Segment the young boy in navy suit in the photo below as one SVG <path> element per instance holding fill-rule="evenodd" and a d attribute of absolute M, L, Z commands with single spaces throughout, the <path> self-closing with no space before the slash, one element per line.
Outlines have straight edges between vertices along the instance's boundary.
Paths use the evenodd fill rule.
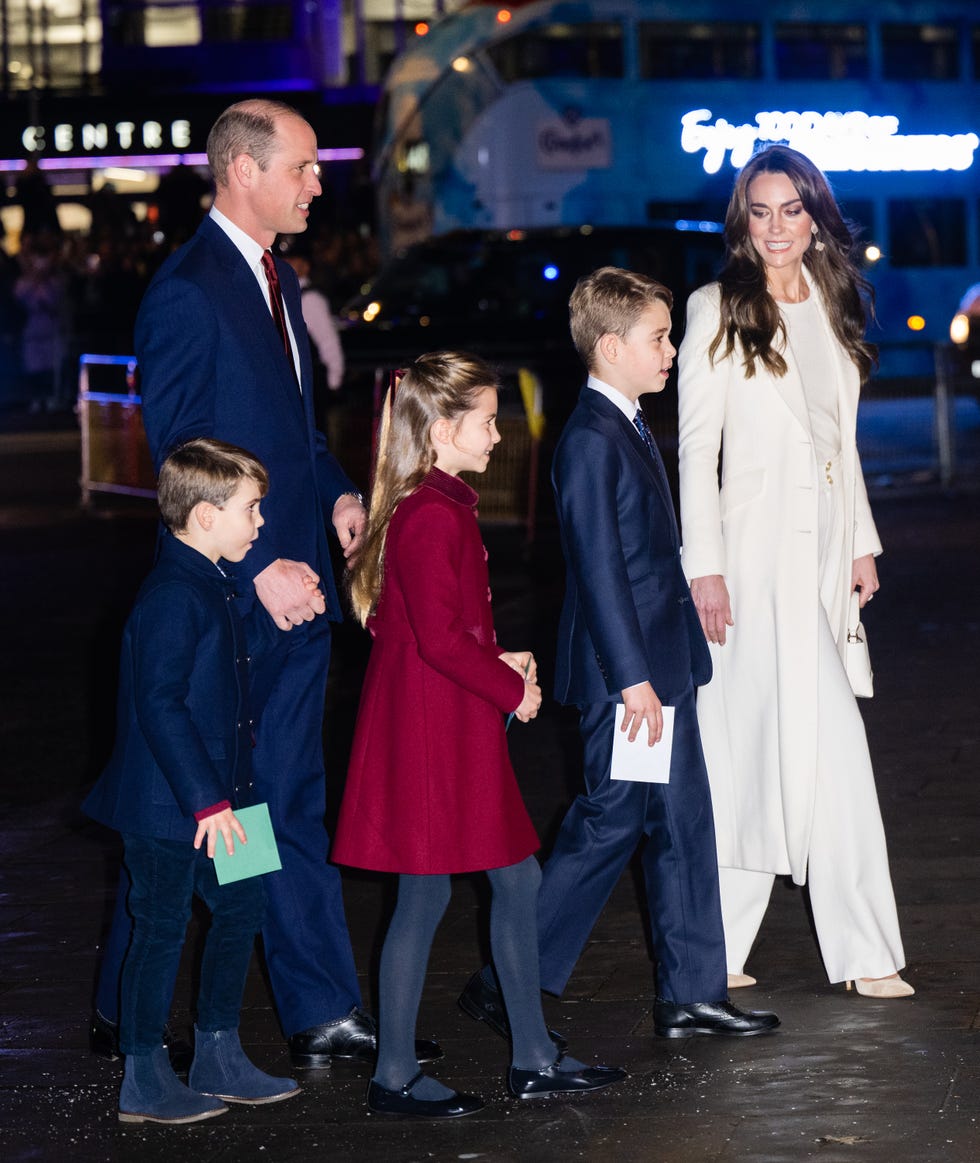
<path fill-rule="evenodd" d="M 219 842 L 233 855 L 235 838 L 248 839 L 233 809 L 253 803 L 251 770 L 252 724 L 249 712 L 249 650 L 236 604 L 235 582 L 223 565 L 243 561 L 263 524 L 259 503 L 269 489 L 266 469 L 251 453 L 217 440 L 200 438 L 180 446 L 161 465 L 157 500 L 166 529 L 157 563 L 141 588 L 123 634 L 115 745 L 111 760 L 82 807 L 90 816 L 122 833 L 131 888 L 127 899 L 134 930 L 121 977 L 120 1047 L 126 1057 L 118 1114 L 122 1122 L 190 1123 L 226 1112 L 224 1101 L 252 1104 L 275 1102 L 299 1093 L 295 1081 L 263 1074 L 245 1057 L 238 1036 L 239 1012 L 254 940 L 263 920 L 264 892 L 260 876 L 218 885 L 212 857 Z M 202 961 L 193 1062 L 186 1087 L 174 1074 L 161 1035 L 168 1015 L 173 984 L 195 893 L 208 905 L 212 918 Z"/>
<path fill-rule="evenodd" d="M 579 280 L 569 301 L 572 339 L 588 370 L 589 379 L 555 449 L 552 475 L 567 575 L 556 657 L 555 697 L 580 709 L 586 789 L 570 806 L 544 870 L 537 911 L 542 989 L 560 996 L 612 890 L 638 844 L 646 838 L 642 858 L 657 974 L 654 1030 L 661 1037 L 686 1037 L 698 1033 L 744 1036 L 775 1028 L 779 1019 L 769 1013 L 743 1013 L 729 1003 L 711 803 L 695 713 L 695 686 L 709 681 L 712 663 L 680 564 L 678 528 L 662 461 L 638 403 L 640 396 L 663 391 L 676 352 L 670 341 L 672 293 L 645 275 L 607 266 Z M 669 784 L 611 779 L 614 730 L 622 729 L 635 747 L 657 746 L 663 731 L 662 704 L 675 707 Z M 459 1002 L 466 1011 L 504 1031 L 498 996 L 485 970 L 472 978 Z"/>

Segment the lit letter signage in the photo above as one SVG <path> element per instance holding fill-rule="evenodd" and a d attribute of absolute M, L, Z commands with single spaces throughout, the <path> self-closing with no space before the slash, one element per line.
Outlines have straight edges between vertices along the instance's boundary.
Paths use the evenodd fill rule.
<path fill-rule="evenodd" d="M 76 150 L 87 154 L 107 151 L 156 150 L 187 152 L 192 139 L 191 122 L 187 119 L 177 119 L 167 124 L 154 120 L 139 122 L 124 120 L 113 122 L 60 123 L 50 128 L 40 125 L 27 126 L 21 133 L 21 142 L 29 153 L 43 153 L 50 143 L 57 153 L 66 154 Z"/>
<path fill-rule="evenodd" d="M 862 112 L 759 112 L 753 124 L 733 125 L 723 118 L 712 119 L 712 111 L 698 108 L 682 116 L 681 147 L 692 154 L 704 150 L 703 167 L 707 173 L 717 173 L 728 154 L 731 165 L 738 169 L 750 159 L 757 143 L 782 142 L 803 153 L 824 171 L 963 171 L 971 168 L 980 139 L 976 133 L 899 135 L 899 118 L 892 116 L 872 116 Z"/>
<path fill-rule="evenodd" d="M 143 124 L 143 145 L 147 148 L 152 149 L 161 148 L 163 144 L 162 127 L 157 121 L 148 121 Z"/>
<path fill-rule="evenodd" d="M 94 125 L 85 123 L 82 127 L 82 148 L 87 151 L 95 149 L 105 149 L 108 144 L 108 128 L 105 123 L 99 123 Z"/>

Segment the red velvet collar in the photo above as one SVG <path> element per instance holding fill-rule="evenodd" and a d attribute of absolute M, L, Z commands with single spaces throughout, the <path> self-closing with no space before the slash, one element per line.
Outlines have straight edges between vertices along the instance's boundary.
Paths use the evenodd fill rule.
<path fill-rule="evenodd" d="M 422 481 L 422 487 L 429 487 L 439 492 L 455 502 L 475 509 L 479 499 L 479 494 L 465 482 L 458 477 L 446 473 L 434 466 Z"/>

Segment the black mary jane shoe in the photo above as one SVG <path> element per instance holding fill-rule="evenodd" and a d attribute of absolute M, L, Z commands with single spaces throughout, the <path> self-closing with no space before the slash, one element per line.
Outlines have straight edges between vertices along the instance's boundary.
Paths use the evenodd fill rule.
<path fill-rule="evenodd" d="M 367 1095 L 367 1108 L 374 1113 L 404 1118 L 443 1119 L 463 1117 L 477 1112 L 485 1107 L 484 1101 L 478 1096 L 454 1092 L 447 1098 L 436 1100 L 425 1100 L 414 1098 L 411 1093 L 412 1089 L 426 1075 L 421 1071 L 398 1091 L 391 1091 L 372 1080 L 369 1085 Z"/>
<path fill-rule="evenodd" d="M 540 1071 L 524 1070 L 511 1067 L 508 1072 L 508 1088 L 513 1095 L 522 1099 L 540 1097 L 561 1093 L 582 1093 L 600 1089 L 627 1078 L 626 1071 L 619 1068 L 603 1066 L 585 1067 L 572 1071 L 561 1071 L 560 1064 L 565 1054 L 561 1053 L 552 1065 Z"/>
<path fill-rule="evenodd" d="M 320 1024 L 293 1035 L 288 1039 L 291 1063 L 294 1069 L 313 1069 L 330 1067 L 332 1061 L 350 1061 L 373 1064 L 377 1055 L 377 1025 L 376 1018 L 355 1006 L 346 1017 L 336 1021 Z M 436 1061 L 443 1057 L 443 1051 L 437 1042 L 419 1038 L 415 1043 L 416 1055 L 420 1063 Z"/>
<path fill-rule="evenodd" d="M 458 999 L 458 1005 L 466 1014 L 475 1020 L 485 1022 L 495 1033 L 506 1039 L 510 1039 L 511 1033 L 501 993 L 484 979 L 482 973 L 478 971 L 471 978 Z M 557 1031 L 549 1029 L 549 1036 L 557 1050 L 564 1052 L 567 1048 L 567 1040 Z"/>

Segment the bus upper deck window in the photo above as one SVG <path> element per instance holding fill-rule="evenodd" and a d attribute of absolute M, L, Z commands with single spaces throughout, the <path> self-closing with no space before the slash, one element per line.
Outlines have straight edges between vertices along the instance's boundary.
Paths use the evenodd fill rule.
<path fill-rule="evenodd" d="M 584 24 L 565 24 L 539 25 L 491 45 L 486 51 L 501 78 L 506 82 L 534 79 L 580 77 L 593 79 L 604 78 L 622 78 L 624 74 L 623 27 L 617 22 L 593 22 Z"/>
<path fill-rule="evenodd" d="M 782 79 L 829 80 L 866 79 L 868 75 L 868 29 L 862 24 L 784 23 L 776 24 L 776 72 Z"/>
<path fill-rule="evenodd" d="M 883 72 L 886 79 L 905 81 L 922 80 L 955 80 L 959 78 L 959 43 L 957 29 L 950 25 L 884 23 L 882 27 Z"/>
<path fill-rule="evenodd" d="M 640 68 L 641 76 L 648 79 L 700 78 L 705 79 L 752 79 L 760 77 L 759 26 L 753 23 L 693 22 L 648 21 L 638 24 Z"/>

